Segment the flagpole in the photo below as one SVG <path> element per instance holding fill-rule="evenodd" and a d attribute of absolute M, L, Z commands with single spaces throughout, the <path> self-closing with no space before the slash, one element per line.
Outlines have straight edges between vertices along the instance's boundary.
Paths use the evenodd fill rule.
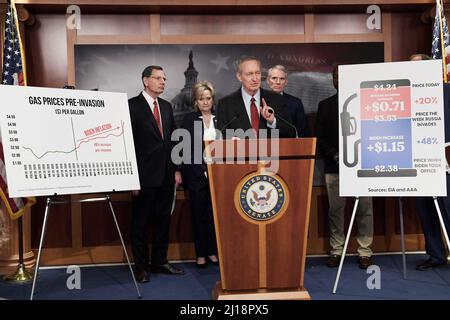
<path fill-rule="evenodd" d="M 26 267 L 24 263 L 23 244 L 23 213 L 18 219 L 18 251 L 19 259 L 17 268 L 15 273 L 11 275 L 4 278 L 5 281 L 14 282 L 26 282 L 32 280 L 33 276 L 32 272 L 27 271 Z M 17 26 L 17 36 L 19 44 L 21 54 L 22 70 L 23 74 L 24 86 L 27 85 L 25 65 L 25 57 L 22 44 L 22 39 L 20 35 L 20 29 L 18 17 L 15 5 L 14 0 L 11 0 L 10 5 L 11 11 L 14 16 L 15 21 Z"/>
<path fill-rule="evenodd" d="M 25 57 L 25 53 L 23 49 L 22 39 L 20 31 L 20 25 L 15 5 L 15 0 L 11 0 L 11 10 L 14 15 L 14 18 L 16 22 L 17 26 L 16 31 L 17 29 L 17 36 L 19 44 L 19 49 L 21 53 L 21 57 L 22 67 L 24 86 L 27 86 L 27 77 Z"/>
<path fill-rule="evenodd" d="M 18 265 L 15 273 L 11 275 L 5 277 L 4 280 L 10 282 L 25 282 L 29 281 L 33 278 L 33 274 L 28 271 L 27 271 L 26 267 L 24 263 L 23 252 L 23 216 L 22 216 L 18 218 L 18 233 L 19 239 L 18 243 L 19 255 L 19 263 Z"/>
<path fill-rule="evenodd" d="M 447 74 L 447 64 L 446 60 L 445 47 L 443 31 L 442 15 L 442 11 L 441 0 L 436 0 L 437 6 L 438 6 L 439 18 L 440 29 L 441 47 L 443 70 L 443 77 L 444 83 L 448 83 Z"/>

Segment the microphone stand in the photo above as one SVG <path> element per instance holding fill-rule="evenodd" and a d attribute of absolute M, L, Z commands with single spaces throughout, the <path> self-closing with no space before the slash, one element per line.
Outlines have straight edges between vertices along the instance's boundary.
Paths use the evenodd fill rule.
<path fill-rule="evenodd" d="M 295 138 L 298 138 L 298 131 L 296 127 L 288 121 L 282 117 L 277 115 L 276 118 L 279 119 L 295 130 Z M 273 109 L 269 107 L 268 110 L 268 112 L 275 115 L 274 111 Z"/>

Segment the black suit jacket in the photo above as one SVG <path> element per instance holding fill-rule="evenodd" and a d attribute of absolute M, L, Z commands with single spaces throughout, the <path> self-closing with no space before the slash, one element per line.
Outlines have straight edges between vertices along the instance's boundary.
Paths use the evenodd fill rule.
<path fill-rule="evenodd" d="M 191 139 L 190 147 L 191 151 L 190 163 L 184 163 L 181 165 L 181 169 L 183 177 L 183 182 L 189 189 L 189 185 L 196 182 L 197 179 L 206 179 L 205 172 L 207 169 L 206 165 L 203 160 L 203 149 L 204 151 L 203 134 L 204 133 L 203 122 L 200 112 L 192 112 L 185 115 L 181 127 L 189 131 Z M 195 156 L 194 151 L 194 140 L 200 142 L 202 147 L 201 149 L 202 153 Z M 194 128 L 195 122 L 202 129 L 198 131 L 195 131 Z M 217 119 L 215 116 L 213 119 L 215 127 L 217 128 Z M 193 163 L 200 161 L 202 163 Z"/>
<path fill-rule="evenodd" d="M 161 186 L 167 176 L 173 184 L 174 181 L 175 166 L 171 160 L 171 153 L 173 146 L 171 139 L 172 132 L 176 129 L 171 104 L 165 100 L 158 98 L 158 102 L 162 123 L 164 138 L 162 138 L 153 115 L 150 107 L 142 93 L 139 95 L 128 100 L 136 155 L 141 188 L 152 188 Z"/>
<path fill-rule="evenodd" d="M 217 119 L 218 129 L 221 130 L 224 137 L 225 137 L 225 129 L 241 129 L 246 130 L 251 129 L 251 123 L 245 107 L 240 88 L 231 94 L 219 100 L 216 115 L 217 113 Z M 288 110 L 281 95 L 260 88 L 260 95 L 261 99 L 264 98 L 267 104 L 274 109 L 276 118 L 278 115 L 291 124 L 292 121 Z M 276 123 L 276 128 L 279 129 L 280 138 L 295 137 L 295 130 L 278 117 Z M 259 129 L 268 129 L 268 137 L 270 137 L 270 131 L 266 121 L 262 116 L 260 116 L 259 125 Z M 257 104 L 257 106 L 263 105 L 260 100 Z"/>
<path fill-rule="evenodd" d="M 336 94 L 320 102 L 319 105 L 316 120 L 316 132 L 318 148 L 321 156 L 323 157 L 325 166 L 323 171 L 326 173 L 338 173 L 339 168 L 333 158 L 336 153 L 339 152 L 339 116 L 338 95 Z"/>
<path fill-rule="evenodd" d="M 283 92 L 283 96 L 285 104 L 289 111 L 293 124 L 296 128 L 298 133 L 298 137 L 310 137 L 310 132 L 307 123 L 307 119 L 305 114 L 304 107 L 302 101 L 298 98 L 287 93 Z"/>

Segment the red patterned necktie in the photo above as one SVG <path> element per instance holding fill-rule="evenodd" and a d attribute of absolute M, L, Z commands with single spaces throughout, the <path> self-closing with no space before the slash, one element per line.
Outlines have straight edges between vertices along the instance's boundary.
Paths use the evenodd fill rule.
<path fill-rule="evenodd" d="M 252 97 L 251 100 L 250 108 L 251 114 L 251 122 L 252 128 L 255 132 L 256 137 L 258 137 L 259 125 L 259 115 L 255 102 L 256 101 L 254 97 Z"/>
<path fill-rule="evenodd" d="M 163 132 L 161 122 L 159 109 L 157 101 L 155 100 L 153 104 L 154 104 L 153 114 L 157 125 L 158 127 L 162 137 L 163 137 Z"/>

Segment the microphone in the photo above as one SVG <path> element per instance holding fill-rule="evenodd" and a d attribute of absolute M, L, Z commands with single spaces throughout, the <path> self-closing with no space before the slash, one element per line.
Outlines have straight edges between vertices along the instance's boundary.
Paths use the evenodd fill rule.
<path fill-rule="evenodd" d="M 276 118 L 281 120 L 285 123 L 290 127 L 294 129 L 296 134 L 295 138 L 298 138 L 298 131 L 296 127 L 288 121 L 282 117 L 278 115 L 277 114 Z M 268 111 L 270 114 L 274 114 L 275 117 L 275 113 L 273 109 L 274 108 L 268 107 Z"/>
<path fill-rule="evenodd" d="M 240 116 L 239 114 L 238 114 L 233 117 L 233 118 L 220 128 L 220 132 L 225 136 L 223 133 L 224 130 L 229 126 L 236 120 L 241 117 Z"/>

